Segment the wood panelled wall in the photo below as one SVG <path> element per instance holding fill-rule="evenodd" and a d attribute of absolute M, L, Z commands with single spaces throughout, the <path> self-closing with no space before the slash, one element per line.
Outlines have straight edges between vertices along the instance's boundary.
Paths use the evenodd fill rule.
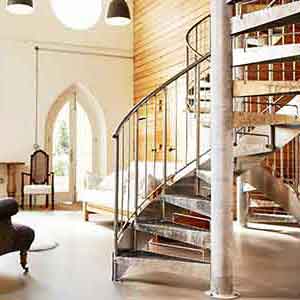
<path fill-rule="evenodd" d="M 186 56 L 185 51 L 185 36 L 189 28 L 200 19 L 209 13 L 209 0 L 134 0 L 134 93 L 135 103 L 139 100 L 179 71 L 185 67 Z"/>

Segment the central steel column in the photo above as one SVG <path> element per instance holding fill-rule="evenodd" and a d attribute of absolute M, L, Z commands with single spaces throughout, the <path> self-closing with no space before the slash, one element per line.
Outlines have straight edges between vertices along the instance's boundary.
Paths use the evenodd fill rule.
<path fill-rule="evenodd" d="M 237 222 L 240 226 L 241 227 L 247 227 L 248 204 L 247 196 L 244 190 L 242 179 L 241 175 L 240 177 L 239 175 L 236 180 L 237 194 Z"/>
<path fill-rule="evenodd" d="M 232 128 L 233 120 L 232 77 L 232 52 L 230 32 L 230 7 L 226 5 L 225 0 L 211 0 L 211 40 L 212 44 L 211 59 L 211 67 L 212 111 L 211 117 L 212 121 L 212 205 L 211 238 L 211 286 L 210 295 L 215 298 L 229 299 L 237 297 L 233 289 L 233 244 L 234 240 L 233 231 L 232 204 L 233 195 L 233 132 Z"/>

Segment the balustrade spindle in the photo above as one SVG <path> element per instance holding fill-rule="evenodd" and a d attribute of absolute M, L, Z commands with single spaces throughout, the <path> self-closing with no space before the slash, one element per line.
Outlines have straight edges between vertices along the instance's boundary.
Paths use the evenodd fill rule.
<path fill-rule="evenodd" d="M 125 162 L 125 149 L 124 151 L 125 143 L 125 129 L 123 125 L 122 130 L 122 149 L 121 166 L 121 202 L 121 224 L 123 227 L 124 217 L 124 180 Z"/>
<path fill-rule="evenodd" d="M 163 166 L 163 180 L 165 185 L 167 182 L 167 173 L 168 155 L 168 93 L 166 87 L 164 90 L 164 123 L 163 128 L 164 142 L 163 149 L 164 153 L 163 157 L 164 161 Z"/>
<path fill-rule="evenodd" d="M 115 170 L 116 170 L 115 177 L 115 204 L 114 223 L 114 252 L 117 257 L 118 253 L 118 242 L 119 222 L 119 171 L 118 173 L 119 167 L 119 135 L 116 135 L 115 137 L 116 149 L 116 155 L 115 159 L 116 163 Z"/>
<path fill-rule="evenodd" d="M 131 171 L 131 136 L 131 123 L 129 118 L 128 123 L 128 169 L 127 190 L 128 194 L 127 201 L 127 220 L 128 220 L 130 216 L 129 217 L 130 207 L 130 189 Z"/>

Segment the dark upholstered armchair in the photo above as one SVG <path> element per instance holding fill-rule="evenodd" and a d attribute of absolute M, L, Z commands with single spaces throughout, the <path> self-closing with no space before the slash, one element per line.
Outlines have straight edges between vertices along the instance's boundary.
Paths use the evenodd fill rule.
<path fill-rule="evenodd" d="M 28 272 L 27 259 L 27 253 L 34 239 L 34 231 L 30 228 L 22 225 L 12 224 L 11 219 L 13 215 L 17 214 L 18 210 L 18 206 L 17 202 L 13 199 L 0 199 L 0 255 L 2 255 L 13 252 L 20 251 L 20 261 L 21 265 L 25 272 Z"/>

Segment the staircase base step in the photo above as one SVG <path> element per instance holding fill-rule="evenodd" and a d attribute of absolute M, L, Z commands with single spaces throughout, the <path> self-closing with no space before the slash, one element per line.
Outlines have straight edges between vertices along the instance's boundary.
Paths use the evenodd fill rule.
<path fill-rule="evenodd" d="M 191 261 L 197 263 L 210 264 L 210 251 L 195 247 L 182 243 L 166 239 L 159 238 L 155 238 L 149 241 L 149 250 L 158 254 L 169 256 L 182 260 L 186 260 Z"/>
<path fill-rule="evenodd" d="M 265 224 L 276 225 L 285 225 L 298 226 L 300 225 L 295 218 L 289 215 L 281 214 L 270 214 L 264 213 L 266 214 L 260 213 L 254 213 L 256 214 L 249 215 L 248 218 L 248 222 L 253 223 Z"/>
<path fill-rule="evenodd" d="M 162 266 L 163 263 L 167 264 L 176 271 L 178 271 L 178 268 L 183 268 L 177 264 L 195 263 L 200 264 L 208 264 L 209 262 L 193 259 L 181 257 L 176 257 L 169 255 L 162 254 L 149 251 L 144 251 L 124 250 L 119 253 L 118 256 L 113 255 L 113 280 L 118 281 L 123 280 L 129 268 L 138 265 L 143 268 L 147 268 L 147 266 L 151 265 L 151 268 L 156 268 L 159 270 Z"/>
<path fill-rule="evenodd" d="M 141 250 L 137 251 L 130 250 L 126 251 L 122 251 L 119 256 L 115 257 L 115 261 L 120 262 L 128 261 L 126 262 L 135 261 L 166 261 L 192 263 L 210 263 L 199 259 L 198 260 L 190 258 L 186 258 L 182 257 L 169 255 L 158 253 L 151 251 L 145 251 Z"/>

